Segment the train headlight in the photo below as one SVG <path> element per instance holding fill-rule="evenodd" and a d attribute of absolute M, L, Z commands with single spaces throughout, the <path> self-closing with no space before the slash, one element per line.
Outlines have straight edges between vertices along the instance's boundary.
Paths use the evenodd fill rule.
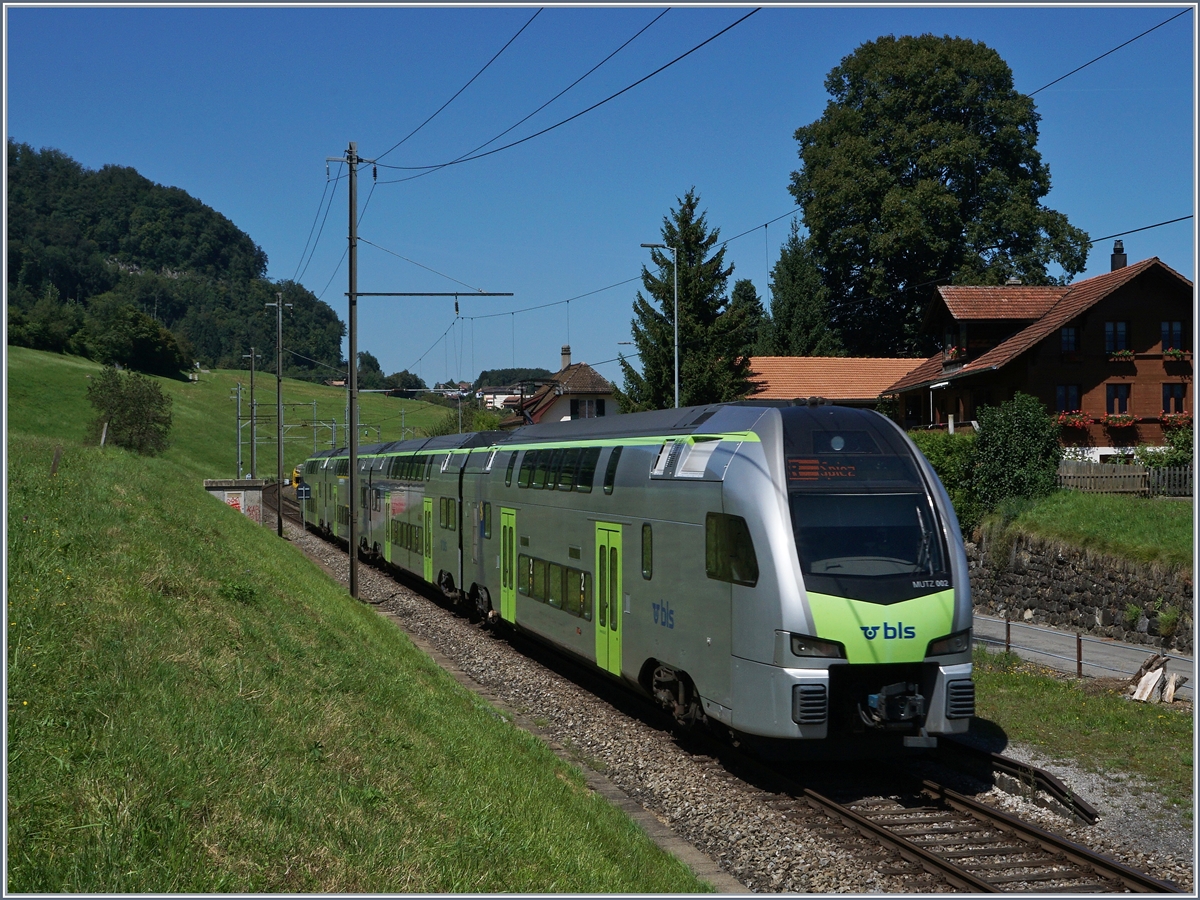
<path fill-rule="evenodd" d="M 940 656 L 956 654 L 968 650 L 971 644 L 971 630 L 967 629 L 930 642 L 928 646 L 926 656 Z"/>
<path fill-rule="evenodd" d="M 839 642 L 824 640 L 805 635 L 791 634 L 791 651 L 796 656 L 802 657 L 833 658 L 837 659 L 846 658 L 844 645 Z"/>

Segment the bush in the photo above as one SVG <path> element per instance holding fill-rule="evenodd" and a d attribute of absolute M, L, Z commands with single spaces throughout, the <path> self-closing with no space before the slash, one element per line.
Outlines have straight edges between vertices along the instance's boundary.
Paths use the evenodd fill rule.
<path fill-rule="evenodd" d="M 963 431 L 952 435 L 941 431 L 913 431 L 909 436 L 928 460 L 945 487 L 953 505 L 963 531 L 968 534 L 979 522 L 983 513 L 972 491 L 972 476 L 975 458 L 976 436 L 973 431 Z"/>
<path fill-rule="evenodd" d="M 975 441 L 974 464 L 971 481 L 971 493 L 984 511 L 994 510 L 1005 500 L 1011 498 L 1035 498 L 1050 494 L 1057 487 L 1057 468 L 1063 452 L 1059 442 L 1057 426 L 1037 398 L 1018 392 L 1012 400 L 997 407 L 983 407 L 978 414 L 980 429 Z"/>
<path fill-rule="evenodd" d="M 428 436 L 436 436 L 472 432 L 497 430 L 501 417 L 498 412 L 487 410 L 483 410 L 471 405 L 463 405 L 461 411 L 461 430 L 458 407 L 447 411 L 440 420 L 425 430 Z"/>
<path fill-rule="evenodd" d="M 1165 429 L 1165 445 L 1161 447 L 1152 447 L 1144 444 L 1137 447 L 1134 452 L 1134 458 L 1137 463 L 1148 468 L 1182 467 L 1193 464 L 1194 452 L 1193 446 L 1194 434 L 1191 426 Z"/>
<path fill-rule="evenodd" d="M 94 440 L 105 435 L 105 441 L 144 455 L 154 455 L 163 451 L 168 445 L 167 437 L 172 423 L 171 399 L 154 380 L 136 373 L 122 372 L 109 365 L 92 379 L 87 391 L 88 400 L 98 412 L 97 418 L 90 425 Z"/>

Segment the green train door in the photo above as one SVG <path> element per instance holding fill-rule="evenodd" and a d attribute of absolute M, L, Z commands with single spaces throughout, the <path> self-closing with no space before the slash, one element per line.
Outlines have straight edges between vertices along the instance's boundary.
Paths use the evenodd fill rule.
<path fill-rule="evenodd" d="M 433 498 L 425 496 L 423 506 L 423 550 L 423 579 L 429 583 L 433 583 L 433 543 L 434 539 L 433 526 Z"/>
<path fill-rule="evenodd" d="M 393 524 L 391 498 L 391 492 L 384 492 L 382 504 L 383 512 L 383 549 L 385 561 L 390 564 L 392 561 L 392 550 Z"/>
<path fill-rule="evenodd" d="M 597 664 L 603 669 L 617 675 L 621 674 L 621 622 L 623 615 L 620 606 L 622 579 L 621 538 L 621 524 L 596 523 L 596 573 L 595 580 L 597 599 L 593 622 L 595 627 Z"/>
<path fill-rule="evenodd" d="M 516 572 L 516 531 L 515 527 L 516 509 L 501 508 L 501 570 L 502 578 L 500 599 L 501 603 L 500 612 L 501 618 L 506 621 L 515 622 Z"/>

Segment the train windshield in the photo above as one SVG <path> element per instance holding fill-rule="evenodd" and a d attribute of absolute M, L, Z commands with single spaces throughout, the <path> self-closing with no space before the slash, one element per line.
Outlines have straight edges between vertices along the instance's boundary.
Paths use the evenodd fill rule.
<path fill-rule="evenodd" d="M 783 409 L 786 477 L 793 530 L 806 588 L 817 592 L 884 604 L 899 602 L 950 587 L 948 556 L 940 520 L 910 448 L 888 424 L 872 413 L 835 407 Z"/>

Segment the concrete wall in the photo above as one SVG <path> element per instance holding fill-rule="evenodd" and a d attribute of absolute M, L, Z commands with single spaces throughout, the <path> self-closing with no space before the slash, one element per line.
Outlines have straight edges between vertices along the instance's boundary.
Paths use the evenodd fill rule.
<path fill-rule="evenodd" d="M 1171 572 L 1159 566 L 1131 562 L 1027 536 L 1019 536 L 1010 545 L 998 541 L 966 544 L 975 610 L 981 613 L 1076 632 L 1190 654 L 1193 647 L 1193 580 L 1190 572 Z M 1162 636 L 1158 613 L 1169 606 L 1181 611 L 1173 636 Z M 1126 609 L 1133 603 L 1141 612 L 1131 628 L 1127 623 Z"/>
<path fill-rule="evenodd" d="M 222 502 L 236 509 L 257 524 L 262 524 L 262 495 L 266 481 L 262 479 L 206 479 L 203 484 L 208 492 Z"/>

